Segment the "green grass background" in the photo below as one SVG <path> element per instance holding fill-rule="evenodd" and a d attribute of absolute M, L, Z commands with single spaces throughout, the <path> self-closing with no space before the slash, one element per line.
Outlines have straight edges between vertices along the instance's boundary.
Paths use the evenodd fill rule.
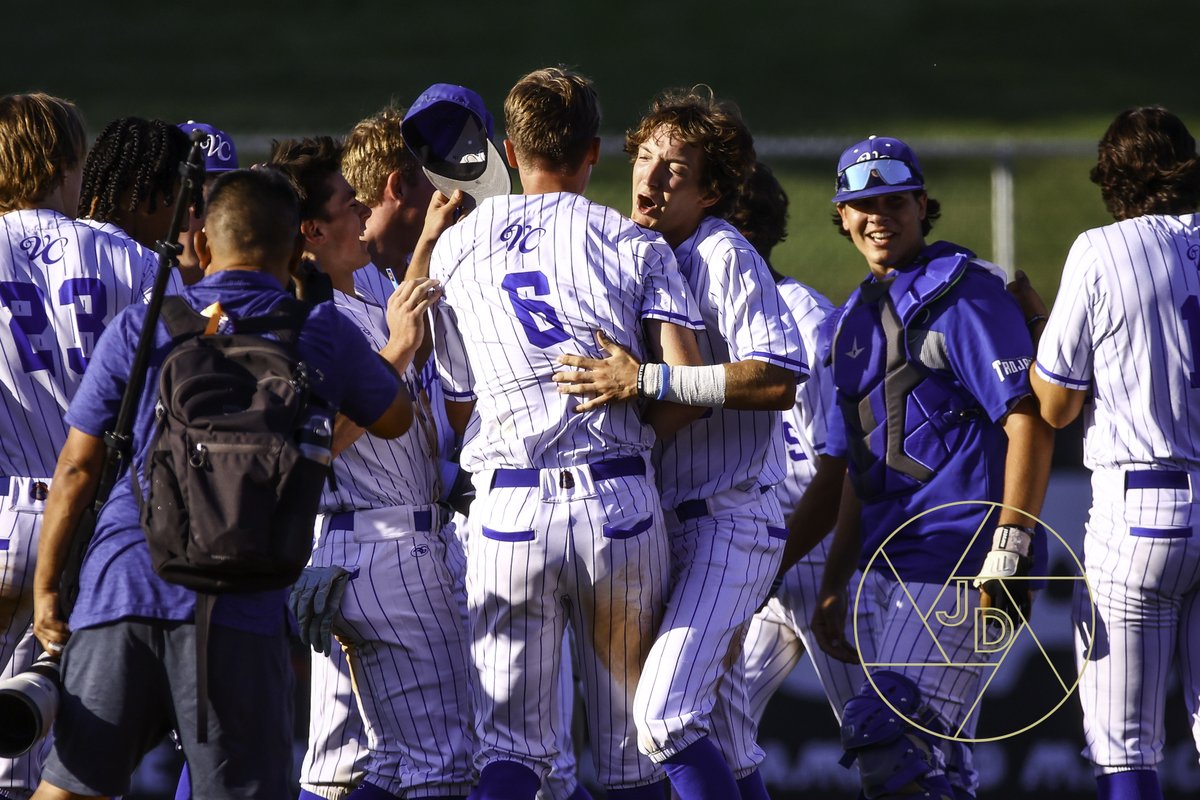
<path fill-rule="evenodd" d="M 921 141 L 986 142 L 996 138 L 1095 141 L 1116 112 L 1131 105 L 1162 103 L 1200 127 L 1200 94 L 1195 91 L 1194 7 L 1176 0 L 905 0 L 820 3 L 807 0 L 570 3 L 566 2 L 383 2 L 364 0 L 184 4 L 133 0 L 104 4 L 62 0 L 55 3 L 8 3 L 0 63 L 0 93 L 38 89 L 72 98 L 82 107 L 94 133 L 113 117 L 130 114 L 211 121 L 238 138 L 252 134 L 341 133 L 392 98 L 406 104 L 433 81 L 462 83 L 478 90 L 497 114 L 510 84 L 528 69 L 554 63 L 571 64 L 595 79 L 605 110 L 604 132 L 618 138 L 660 88 L 706 83 L 738 103 L 757 136 L 829 137 L 846 145 L 874 131 Z M 1053 296 L 1064 256 L 1078 231 L 1108 221 L 1095 188 L 1087 180 L 1088 158 L 1022 158 L 1015 162 L 1017 261 L 1044 294 Z M 775 265 L 841 301 L 863 272 L 862 261 L 828 222 L 833 156 L 812 159 L 763 158 L 777 170 L 792 200 L 790 236 L 777 252 Z M 989 160 L 924 159 L 930 189 L 944 204 L 935 236 L 955 240 L 991 257 Z M 603 161 L 590 194 L 623 210 L 629 206 L 628 167 L 619 155 Z"/>

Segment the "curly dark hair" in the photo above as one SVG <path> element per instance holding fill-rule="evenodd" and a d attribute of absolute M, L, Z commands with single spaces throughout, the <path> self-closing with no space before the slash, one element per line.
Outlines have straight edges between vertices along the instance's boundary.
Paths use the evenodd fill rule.
<path fill-rule="evenodd" d="M 770 255 L 775 246 L 787 238 L 789 198 L 770 168 L 761 162 L 756 162 L 739 194 L 734 208 L 728 219 L 755 248 L 763 259 L 769 261 Z"/>
<path fill-rule="evenodd" d="M 177 126 L 158 119 L 149 120 L 138 117 L 125 117 L 111 121 L 100 134 L 87 156 L 83 172 L 79 206 L 80 215 L 102 222 L 115 222 L 119 204 L 124 200 L 124 210 L 134 213 L 142 203 L 147 203 L 147 211 L 154 212 L 160 200 L 165 204 L 172 202 L 180 177 L 177 166 L 187 158 L 190 146 L 188 137 Z"/>
<path fill-rule="evenodd" d="M 1099 186 L 1107 209 L 1118 221 L 1148 214 L 1178 214 L 1194 211 L 1200 203 L 1200 160 L 1197 155 L 1195 140 L 1181 119 L 1164 108 L 1155 106 L 1130 109 L 1121 112 L 1110 125 L 1098 144 L 1098 161 L 1090 173 L 1091 180 Z"/>
<path fill-rule="evenodd" d="M 926 197 L 926 214 L 921 223 L 922 235 L 927 237 L 932 230 L 934 222 L 940 218 L 941 214 L 940 202 L 934 198 Z M 836 204 L 831 214 L 831 222 L 843 237 L 851 239 L 850 233 L 843 228 L 837 205 Z M 925 190 L 914 190 L 913 194 L 918 196 Z"/>
<path fill-rule="evenodd" d="M 726 219 L 732 212 L 742 188 L 756 159 L 753 137 L 735 104 L 717 100 L 708 86 L 698 86 L 689 90 L 673 89 L 663 92 L 653 100 L 650 109 L 637 126 L 626 134 L 625 152 L 635 159 L 639 148 L 661 126 L 668 126 L 682 142 L 698 147 L 704 153 L 700 186 L 718 197 L 707 213 Z"/>
<path fill-rule="evenodd" d="M 340 173 L 343 145 L 328 135 L 308 138 L 273 141 L 268 165 L 279 170 L 291 181 L 300 201 L 300 221 L 325 218 L 325 206 L 332 194 L 329 184 L 330 176 Z"/>

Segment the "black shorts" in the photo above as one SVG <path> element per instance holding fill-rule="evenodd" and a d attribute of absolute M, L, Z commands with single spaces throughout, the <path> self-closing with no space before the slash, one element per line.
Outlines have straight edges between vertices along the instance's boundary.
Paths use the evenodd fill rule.
<path fill-rule="evenodd" d="M 292 794 L 292 672 L 285 633 L 267 637 L 216 625 L 211 626 L 208 648 L 209 657 L 207 743 L 197 743 L 195 624 L 141 619 L 128 619 L 74 632 L 63 654 L 63 691 L 54 730 L 55 742 L 42 774 L 46 782 L 83 795 L 119 796 L 129 792 L 131 775 L 146 752 L 156 746 L 172 727 L 177 730 L 189 765 L 194 800 L 221 798 L 290 798 Z"/>

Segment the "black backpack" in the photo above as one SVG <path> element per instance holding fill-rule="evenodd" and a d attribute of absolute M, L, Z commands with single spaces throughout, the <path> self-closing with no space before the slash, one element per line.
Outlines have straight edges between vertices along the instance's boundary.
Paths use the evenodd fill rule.
<path fill-rule="evenodd" d="M 137 479 L 134 486 L 154 569 L 164 580 L 206 593 L 262 591 L 287 587 L 295 582 L 311 555 L 314 522 L 323 485 L 329 476 L 332 413 L 309 395 L 308 366 L 296 356 L 295 344 L 311 306 L 287 297 L 269 315 L 236 321 L 233 334 L 204 334 L 211 321 L 178 297 L 166 297 L 161 315 L 174 344 L 160 370 L 155 424 L 144 467 L 149 490 L 144 499 Z M 276 339 L 259 335 L 271 331 Z"/>

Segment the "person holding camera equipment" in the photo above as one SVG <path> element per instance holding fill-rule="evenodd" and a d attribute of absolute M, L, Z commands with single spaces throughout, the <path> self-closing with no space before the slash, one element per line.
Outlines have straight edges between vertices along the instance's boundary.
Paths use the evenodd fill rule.
<path fill-rule="evenodd" d="M 39 650 L 30 629 L 33 612 L 32 578 L 44 508 L 52 485 L 51 473 L 69 432 L 62 415 L 78 389 L 97 338 L 121 308 L 141 301 L 154 279 L 155 257 L 128 238 L 76 221 L 87 148 L 82 115 L 71 102 L 42 93 L 7 95 L 0 100 L 0 240 L 9 245 L 0 249 L 0 303 L 9 334 L 1 338 L 0 399 L 0 493 L 0 619 L 0 693 L 0 755 L 0 798 L 28 798 L 37 784 L 44 755 L 40 748 L 29 752 L 45 728 L 36 701 L 46 699 L 39 689 L 54 685 L 28 671 Z"/>
<path fill-rule="evenodd" d="M 237 170 L 221 176 L 210 188 L 205 226 L 194 242 L 207 276 L 179 296 L 189 316 L 208 318 L 204 332 L 172 337 L 181 302 L 162 303 L 162 271 L 149 306 L 134 306 L 116 317 L 100 340 L 79 391 L 65 416 L 70 429 L 54 474 L 58 487 L 48 502 L 35 579 L 35 634 L 48 652 L 62 654 L 62 704 L 55 726 L 55 743 L 35 798 L 115 796 L 127 793 L 136 763 L 173 727 L 192 770 L 192 792 L 196 800 L 242 796 L 283 797 L 291 792 L 291 678 L 283 588 L 234 593 L 193 590 L 178 571 L 188 565 L 154 547 L 155 516 L 171 509 L 156 479 L 169 455 L 155 429 L 160 377 L 180 350 L 225 337 L 295 343 L 297 384 L 302 373 L 315 401 L 342 411 L 377 435 L 391 438 L 406 430 L 412 409 L 393 371 L 371 349 L 358 331 L 326 303 L 304 310 L 304 320 L 287 328 L 277 322 L 297 316 L 283 288 L 300 255 L 298 201 L 287 180 L 273 170 Z M 66 619 L 60 585 L 74 533 L 96 490 L 106 455 L 105 433 L 112 430 L 128 383 L 137 401 L 130 440 L 132 474 L 121 474 L 99 516 L 79 572 L 77 601 Z M 209 480 L 214 487 L 237 470 L 219 469 L 238 448 L 193 446 L 189 459 L 198 476 L 185 475 L 180 483 Z M 178 514 L 193 514 L 187 547 L 220 530 L 201 530 L 198 522 L 211 508 L 175 497 Z M 160 416 L 161 426 L 174 423 L 170 412 Z M 249 517 L 254 508 L 233 508 Z"/>

